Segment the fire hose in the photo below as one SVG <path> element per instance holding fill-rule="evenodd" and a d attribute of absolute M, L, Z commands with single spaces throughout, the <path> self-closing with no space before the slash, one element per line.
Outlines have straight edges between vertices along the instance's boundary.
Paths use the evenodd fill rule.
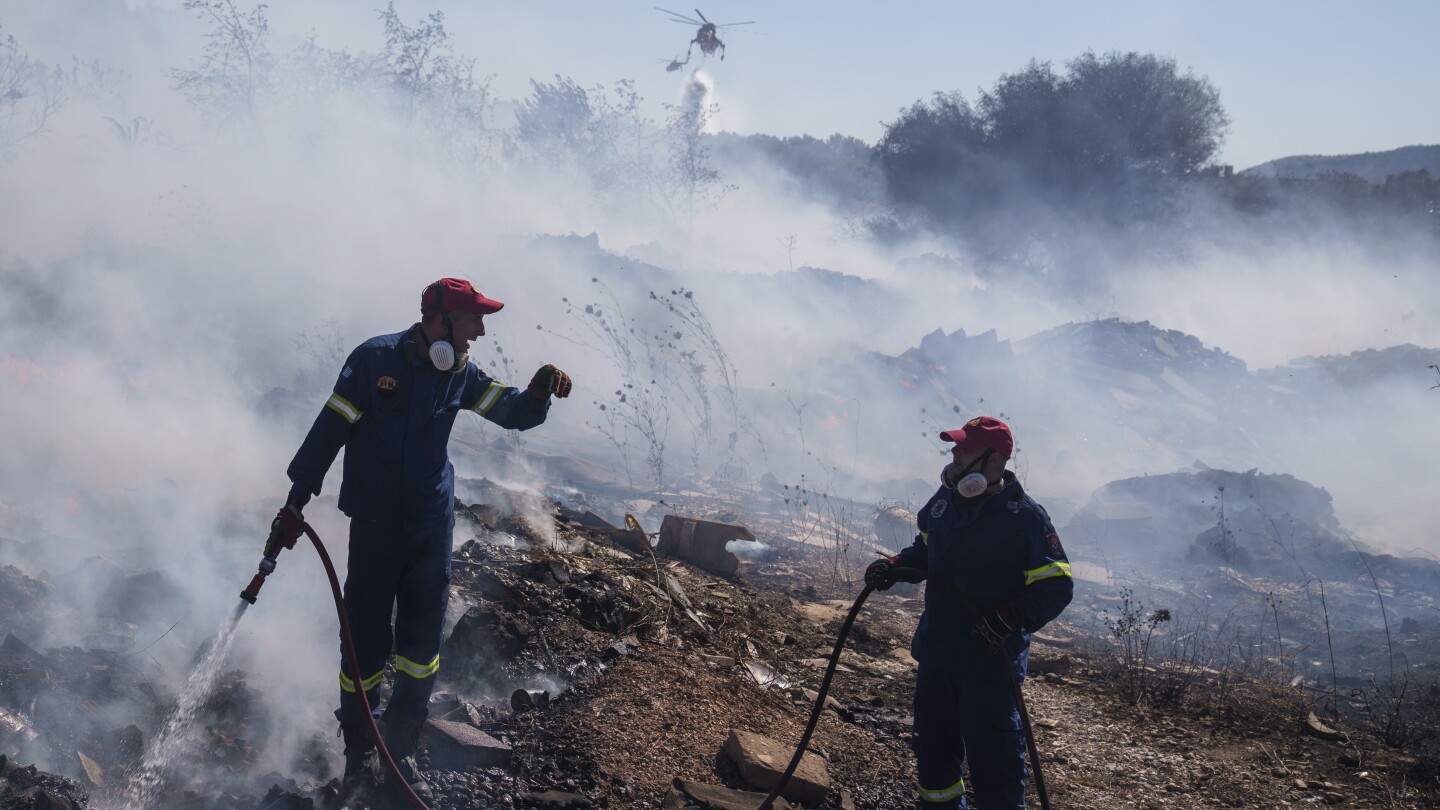
<path fill-rule="evenodd" d="M 339 619 L 343 651 L 352 682 L 363 686 L 356 690 L 367 731 L 375 745 L 382 762 L 415 810 L 430 810 L 401 773 L 384 742 L 375 720 L 363 683 L 339 581 L 328 553 L 315 531 L 306 523 L 302 523 L 300 529 L 312 541 L 326 571 Z M 280 550 L 291 546 L 276 547 L 271 556 L 263 557 L 257 573 L 239 597 L 253 605 L 267 576 L 275 570 L 276 559 Z"/>
<path fill-rule="evenodd" d="M 867 583 L 852 605 L 840 629 L 807 724 L 794 754 L 782 776 L 759 806 L 758 810 L 770 810 L 787 785 L 802 759 L 825 705 L 826 698 L 846 640 L 858 613 L 874 587 Z M 1009 682 L 1021 719 L 1036 787 L 1043 810 L 1050 810 L 1050 805 L 1027 707 L 1023 697 L 1019 677 L 1005 656 L 995 656 L 1008 674 Z M 928 581 L 969 611 L 977 620 L 983 615 L 967 596 L 942 579 L 929 579 L 924 571 L 899 567 L 890 569 L 909 579 L 909 575 Z"/>

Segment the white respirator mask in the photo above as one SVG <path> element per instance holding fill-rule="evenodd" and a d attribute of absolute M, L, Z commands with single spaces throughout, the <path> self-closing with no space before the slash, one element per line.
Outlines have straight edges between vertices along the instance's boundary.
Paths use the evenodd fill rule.
<path fill-rule="evenodd" d="M 439 370 L 451 370 L 456 364 L 455 351 L 453 345 L 447 340 L 437 340 L 430 345 L 428 354 L 433 365 Z"/>
<path fill-rule="evenodd" d="M 457 355 L 453 343 L 448 339 L 440 339 L 431 343 L 428 350 L 428 355 L 434 367 L 438 370 L 457 373 L 464 368 L 468 360 L 468 354 Z M 438 285 L 432 285 L 436 292 L 435 310 L 438 311 L 445 327 L 447 338 L 453 335 L 454 329 L 450 318 L 443 308 L 443 295 Z"/>
<path fill-rule="evenodd" d="M 953 489 L 963 498 L 972 499 L 980 496 L 990 487 L 991 483 L 982 472 L 970 470 L 977 465 L 983 467 L 991 452 L 987 449 L 980 458 L 966 467 L 962 467 L 953 462 L 946 465 L 942 472 L 941 480 L 943 486 Z"/>

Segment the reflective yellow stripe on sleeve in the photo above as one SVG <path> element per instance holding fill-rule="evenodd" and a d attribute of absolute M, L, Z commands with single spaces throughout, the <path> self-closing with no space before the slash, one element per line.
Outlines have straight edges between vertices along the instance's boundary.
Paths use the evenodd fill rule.
<path fill-rule="evenodd" d="M 361 417 L 362 412 L 354 407 L 351 403 L 337 393 L 333 393 L 326 402 L 326 406 L 339 414 L 352 424 L 356 422 Z"/>
<path fill-rule="evenodd" d="M 1035 569 L 1024 571 L 1025 580 L 1024 585 L 1029 585 L 1041 580 L 1060 576 L 1071 577 L 1070 563 L 1056 561 Z"/>
<path fill-rule="evenodd" d="M 438 653 L 429 663 L 424 665 L 418 664 L 402 656 L 396 655 L 396 670 L 417 679 L 422 679 L 433 676 L 438 672 L 440 664 L 440 657 Z"/>
<path fill-rule="evenodd" d="M 383 669 L 363 681 L 364 689 L 368 692 L 376 688 L 383 681 L 384 671 Z M 356 692 L 354 681 L 346 675 L 345 671 L 342 669 L 339 675 L 339 680 L 342 691 L 352 694 Z"/>
<path fill-rule="evenodd" d="M 919 535 L 920 537 L 928 548 L 928 533 L 920 530 Z"/>
<path fill-rule="evenodd" d="M 923 801 L 933 803 L 949 802 L 964 793 L 964 783 L 963 778 L 950 787 L 939 790 L 929 790 L 922 786 L 918 789 Z"/>
<path fill-rule="evenodd" d="M 498 401 L 505 388 L 504 385 L 498 382 L 492 382 L 473 409 L 477 412 L 482 415 L 486 414 Z"/>

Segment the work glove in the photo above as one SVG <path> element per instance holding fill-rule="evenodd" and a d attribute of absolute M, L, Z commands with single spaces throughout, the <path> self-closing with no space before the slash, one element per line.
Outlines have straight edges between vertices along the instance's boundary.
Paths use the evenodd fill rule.
<path fill-rule="evenodd" d="M 876 590 L 883 591 L 887 590 L 898 582 L 916 583 L 925 581 L 925 572 L 898 566 L 899 556 L 882 557 L 866 568 L 864 578 L 865 582 Z"/>
<path fill-rule="evenodd" d="M 535 398 L 543 401 L 552 394 L 560 398 L 567 398 L 572 388 L 572 380 L 567 374 L 548 363 L 536 372 L 527 389 L 528 393 Z"/>
<path fill-rule="evenodd" d="M 995 653 L 1002 649 L 1005 639 L 1022 625 L 1023 617 L 1018 607 L 1005 602 L 975 621 L 972 633 L 984 642 L 988 652 Z"/>
<path fill-rule="evenodd" d="M 879 591 L 885 591 L 894 585 L 896 581 L 891 575 L 891 571 L 895 557 L 886 557 L 875 561 L 866 568 L 864 575 L 864 580 L 867 586 Z"/>
<path fill-rule="evenodd" d="M 274 558 L 281 549 L 293 549 L 305 525 L 302 510 L 309 499 L 308 495 L 297 495 L 291 494 L 272 522 L 269 535 L 265 544 L 264 557 Z"/>

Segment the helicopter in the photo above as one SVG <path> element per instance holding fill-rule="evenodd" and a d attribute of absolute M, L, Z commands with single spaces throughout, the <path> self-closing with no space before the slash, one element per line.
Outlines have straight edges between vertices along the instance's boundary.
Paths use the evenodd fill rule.
<path fill-rule="evenodd" d="M 720 60 L 724 60 L 725 45 L 718 37 L 718 29 L 753 24 L 753 21 L 718 24 L 709 21 L 699 10 L 695 9 L 698 20 L 663 8 L 655 7 L 659 11 L 671 15 L 672 21 L 700 27 L 690 44 L 685 61 L 673 60 L 667 70 L 672 71 L 689 62 L 692 47 L 698 43 L 705 55 L 713 55 L 718 48 L 720 52 Z"/>

